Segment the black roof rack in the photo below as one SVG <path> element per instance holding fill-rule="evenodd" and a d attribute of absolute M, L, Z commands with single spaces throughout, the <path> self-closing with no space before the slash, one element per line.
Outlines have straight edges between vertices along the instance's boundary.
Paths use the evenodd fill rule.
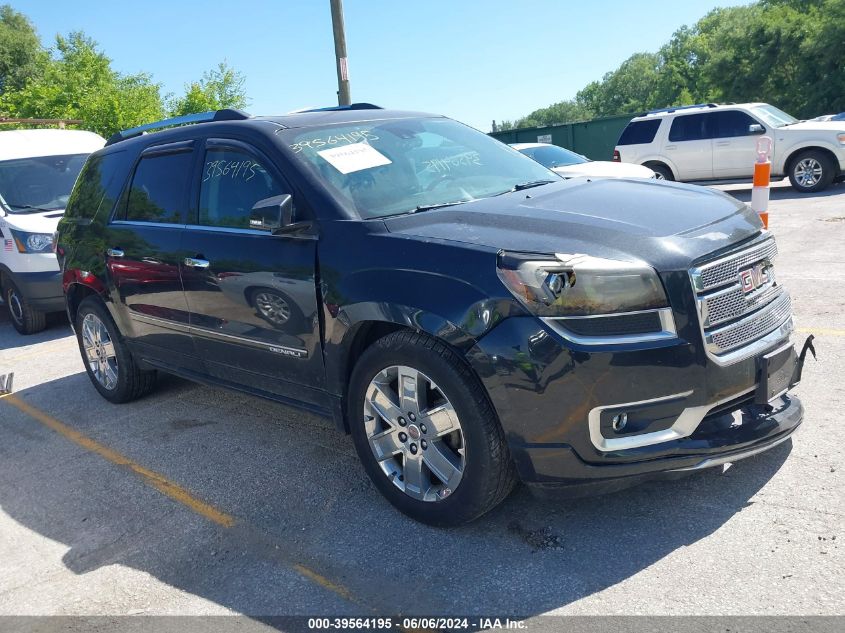
<path fill-rule="evenodd" d="M 220 110 L 181 116 L 146 124 L 118 132 L 111 136 L 106 143 L 107 146 L 120 141 L 139 136 L 147 132 L 177 126 L 194 124 L 215 121 L 229 121 L 250 119 L 251 115 L 241 110 L 235 109 L 222 109 Z"/>
<path fill-rule="evenodd" d="M 691 105 L 668 107 L 670 108 L 657 109 L 646 112 L 640 116 L 644 116 L 649 114 L 666 113 L 671 113 L 679 110 L 683 110 L 697 108 L 709 108 L 718 107 L 719 104 L 715 103 L 704 103 Z"/>
<path fill-rule="evenodd" d="M 364 110 L 373 109 L 383 109 L 382 107 L 369 103 L 362 102 L 346 105 L 332 106 L 319 108 L 307 109 L 298 112 L 311 112 L 334 111 Z"/>

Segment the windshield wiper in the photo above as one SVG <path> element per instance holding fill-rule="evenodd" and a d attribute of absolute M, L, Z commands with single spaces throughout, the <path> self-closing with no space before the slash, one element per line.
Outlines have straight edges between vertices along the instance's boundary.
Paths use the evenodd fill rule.
<path fill-rule="evenodd" d="M 6 203 L 11 207 L 22 210 L 31 211 L 45 212 L 50 211 L 55 211 L 59 208 L 49 208 L 38 206 L 25 204 L 21 205 L 22 204 Z"/>
<path fill-rule="evenodd" d="M 495 194 L 497 196 L 519 191 L 557 182 L 556 180 L 539 180 L 535 181 L 531 181 L 522 183 L 515 184 L 511 189 Z"/>
<path fill-rule="evenodd" d="M 469 200 L 459 200 L 455 201 L 441 203 L 422 205 L 418 205 L 408 213 L 416 213 L 445 207 L 454 206 L 466 203 L 471 201 Z"/>

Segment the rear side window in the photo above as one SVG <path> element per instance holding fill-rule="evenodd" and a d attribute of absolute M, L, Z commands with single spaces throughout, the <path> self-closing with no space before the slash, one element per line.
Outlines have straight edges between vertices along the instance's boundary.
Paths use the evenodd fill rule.
<path fill-rule="evenodd" d="M 86 162 L 80 174 L 69 200 L 65 214 L 65 218 L 93 219 L 102 209 L 106 215 L 111 212 L 120 193 L 122 182 L 119 172 L 125 174 L 124 167 L 127 159 L 125 150 L 102 155 L 93 156 Z"/>
<path fill-rule="evenodd" d="M 635 121 L 628 124 L 621 135 L 617 145 L 625 145 L 644 144 L 651 143 L 654 139 L 662 119 L 653 119 L 651 120 Z"/>
<path fill-rule="evenodd" d="M 749 115 L 741 111 L 723 111 L 712 114 L 715 130 L 714 136 L 720 138 L 745 136 L 750 135 L 749 126 L 758 122 Z"/>
<path fill-rule="evenodd" d="M 691 115 L 677 116 L 672 122 L 668 138 L 671 142 L 700 140 L 710 138 L 709 122 L 712 115 L 708 114 L 695 114 Z"/>
<path fill-rule="evenodd" d="M 190 178 L 192 156 L 191 152 L 180 152 L 143 157 L 136 167 L 127 198 L 124 220 L 160 223 L 182 223 L 188 183 Z"/>
<path fill-rule="evenodd" d="M 262 163 L 246 152 L 229 148 L 225 149 L 213 149 L 206 152 L 200 189 L 199 218 L 199 225 L 238 228 L 255 228 L 250 226 L 250 216 L 253 206 L 261 200 L 289 192 L 269 173 Z"/>

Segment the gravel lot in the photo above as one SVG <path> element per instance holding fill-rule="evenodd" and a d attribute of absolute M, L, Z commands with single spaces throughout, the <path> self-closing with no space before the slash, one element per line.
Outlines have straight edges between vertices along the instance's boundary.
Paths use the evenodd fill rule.
<path fill-rule="evenodd" d="M 392 509 L 367 480 L 349 441 L 326 421 L 277 404 L 164 376 L 155 394 L 130 405 L 110 406 L 89 385 L 70 326 L 58 319 L 42 334 L 20 338 L 5 318 L 0 321 L 0 375 L 13 371 L 15 396 L 0 401 L 0 615 L 91 614 L 471 614 L 625 614 L 828 615 L 845 613 L 845 494 L 842 431 L 845 390 L 845 184 L 815 196 L 801 196 L 782 186 L 773 189 L 770 222 L 781 246 L 776 271 L 793 296 L 800 338 L 815 332 L 818 362 L 808 361 L 798 394 L 806 406 L 805 422 L 792 441 L 729 468 L 597 498 L 556 502 L 537 501 L 521 488 L 497 510 L 468 527 L 443 531 L 414 523 Z M 743 200 L 750 200 L 749 186 L 722 187 Z"/>

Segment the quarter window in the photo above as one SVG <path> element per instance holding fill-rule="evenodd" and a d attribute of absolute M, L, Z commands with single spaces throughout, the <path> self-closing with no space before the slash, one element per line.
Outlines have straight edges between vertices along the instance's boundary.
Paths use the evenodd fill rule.
<path fill-rule="evenodd" d="M 287 193 L 277 180 L 272 177 L 262 163 L 246 152 L 232 149 L 213 149 L 206 152 L 202 173 L 199 208 L 199 225 L 238 228 L 250 228 L 250 216 L 253 206 L 261 200 Z"/>
<path fill-rule="evenodd" d="M 662 119 L 653 119 L 651 120 L 637 121 L 629 123 L 624 130 L 617 144 L 620 146 L 624 145 L 645 144 L 651 143 L 654 139 Z"/>
<path fill-rule="evenodd" d="M 187 186 L 190 176 L 192 154 L 188 152 L 174 153 L 143 157 L 136 168 L 128 195 L 125 216 L 125 220 L 161 223 L 181 223 L 183 215 L 182 211 L 185 203 Z"/>

